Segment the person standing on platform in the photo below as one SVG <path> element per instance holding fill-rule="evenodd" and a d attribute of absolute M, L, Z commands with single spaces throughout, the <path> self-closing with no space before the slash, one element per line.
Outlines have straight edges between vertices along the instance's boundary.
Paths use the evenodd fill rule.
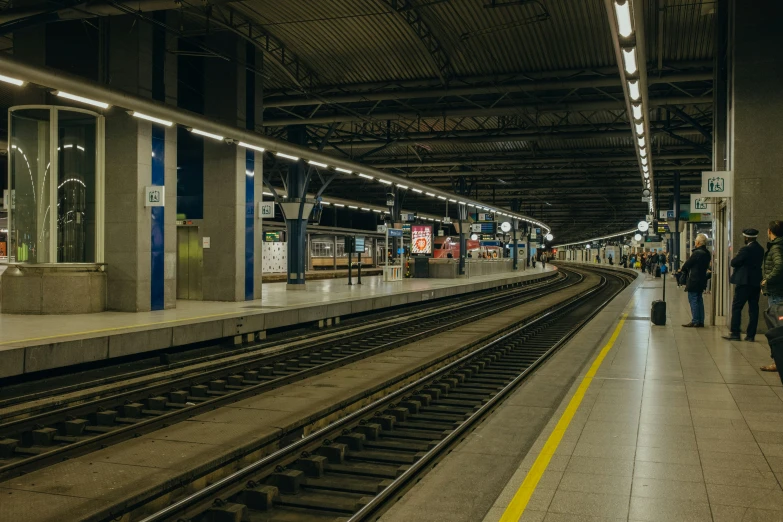
<path fill-rule="evenodd" d="M 783 282 L 783 221 L 770 221 L 767 233 L 768 237 L 767 250 L 764 256 L 762 268 L 763 272 L 763 279 L 761 283 L 761 287 L 764 293 L 768 298 L 768 307 L 764 317 L 768 330 L 767 337 L 770 342 L 771 355 L 775 363 L 760 368 L 764 371 L 778 371 L 778 362 L 783 362 L 783 346 L 779 339 L 773 339 L 770 334 L 779 333 L 777 329 L 783 326 Z M 783 383 L 783 372 L 779 373 Z"/>
<path fill-rule="evenodd" d="M 749 322 L 747 327 L 745 341 L 754 342 L 759 316 L 759 302 L 762 277 L 762 264 L 764 257 L 764 249 L 757 243 L 758 230 L 747 228 L 743 232 L 745 244 L 731 261 L 731 266 L 734 270 L 729 281 L 736 286 L 732 303 L 731 323 L 729 336 L 723 336 L 728 340 L 740 340 L 740 330 L 742 311 L 746 303 L 748 304 Z"/>
<path fill-rule="evenodd" d="M 707 248 L 707 238 L 704 234 L 700 234 L 695 238 L 694 245 L 695 247 L 686 263 L 683 265 L 682 270 L 686 275 L 686 289 L 691 310 L 692 318 L 691 322 L 683 325 L 685 327 L 704 327 L 705 315 L 704 309 L 703 294 L 707 286 L 707 273 L 711 260 L 711 255 Z"/>

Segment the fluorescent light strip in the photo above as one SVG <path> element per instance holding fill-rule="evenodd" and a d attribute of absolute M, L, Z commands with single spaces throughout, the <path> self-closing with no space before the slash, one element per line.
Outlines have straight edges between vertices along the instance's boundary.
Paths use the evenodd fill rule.
<path fill-rule="evenodd" d="M 468 203 L 468 206 L 471 207 L 475 207 L 475 205 L 471 203 Z"/>
<path fill-rule="evenodd" d="M 328 165 L 323 163 L 317 162 L 309 159 L 308 164 L 318 167 L 323 168 L 328 168 Z"/>
<path fill-rule="evenodd" d="M 413 192 L 421 194 L 423 191 L 419 189 L 415 188 L 414 188 L 410 190 L 414 191 Z"/>
<path fill-rule="evenodd" d="M 107 103 L 79 96 L 65 92 L 61 91 L 57 91 L 56 94 L 57 96 L 79 102 L 94 106 L 105 109 L 108 109 L 110 105 Z"/>
<path fill-rule="evenodd" d="M 641 136 L 642 135 L 644 134 L 644 127 L 643 123 L 636 123 L 635 126 L 636 133 Z"/>
<path fill-rule="evenodd" d="M 217 141 L 221 141 L 225 138 L 224 137 L 219 135 L 200 130 L 198 129 L 193 128 L 189 130 L 194 134 L 195 134 L 211 138 L 212 139 Z"/>
<path fill-rule="evenodd" d="M 424 193 L 428 196 L 432 197 L 436 197 L 435 194 L 428 192 Z"/>
<path fill-rule="evenodd" d="M 335 169 L 336 171 L 348 174 L 352 174 L 353 172 L 353 171 L 339 167 L 335 167 Z"/>
<path fill-rule="evenodd" d="M 642 109 L 641 104 L 632 104 L 632 108 L 633 118 L 637 120 L 641 120 L 642 118 Z"/>
<path fill-rule="evenodd" d="M 370 208 L 366 208 L 362 207 L 361 210 L 364 211 L 370 211 Z"/>
<path fill-rule="evenodd" d="M 392 182 L 384 179 L 378 178 L 378 181 L 384 184 L 388 185 L 392 185 Z"/>
<path fill-rule="evenodd" d="M 633 29 L 630 11 L 630 0 L 626 0 L 624 4 L 615 3 L 615 10 L 617 21 L 619 35 L 625 38 L 631 36 Z"/>
<path fill-rule="evenodd" d="M 295 156 L 290 155 L 280 152 L 276 152 L 276 156 L 293 161 L 299 161 L 300 158 Z"/>
<path fill-rule="evenodd" d="M 0 75 L 0 81 L 18 86 L 23 86 L 25 82 L 22 80 L 2 75 Z"/>
<path fill-rule="evenodd" d="M 637 141 L 640 148 L 641 148 L 645 147 L 646 141 L 645 143 L 645 138 L 646 137 L 642 136 L 637 139 Z"/>
<path fill-rule="evenodd" d="M 462 205 L 464 205 L 467 203 L 464 201 L 459 201 L 458 203 Z"/>
<path fill-rule="evenodd" d="M 633 101 L 638 101 L 641 95 L 640 91 L 639 80 L 627 81 L 629 91 L 629 95 Z"/>
<path fill-rule="evenodd" d="M 329 205 L 332 203 L 325 201 L 320 202 L 323 204 L 321 205 Z"/>
<path fill-rule="evenodd" d="M 358 209 L 358 206 L 348 205 L 348 208 L 353 209 Z"/>
<path fill-rule="evenodd" d="M 458 200 L 454 199 L 449 198 L 448 201 L 451 202 L 458 202 L 456 201 Z"/>
<path fill-rule="evenodd" d="M 334 203 L 334 206 L 339 207 L 345 207 L 345 205 L 343 204 L 338 203 Z"/>
<path fill-rule="evenodd" d="M 438 195 L 437 198 L 441 200 L 445 200 L 448 199 L 440 195 Z"/>
<path fill-rule="evenodd" d="M 634 74 L 638 71 L 636 56 L 636 51 L 634 47 L 628 50 L 622 48 L 622 52 L 625 68 L 626 74 Z"/>
<path fill-rule="evenodd" d="M 406 186 L 408 185 L 396 184 L 397 187 L 403 189 L 407 190 L 410 187 Z"/>
<path fill-rule="evenodd" d="M 377 213 L 381 213 L 381 210 L 376 209 L 372 209 L 373 212 Z"/>
<path fill-rule="evenodd" d="M 359 173 L 358 175 L 363 178 L 373 180 L 371 179 L 375 179 L 371 176 L 367 175 L 363 173 Z"/>
<path fill-rule="evenodd" d="M 269 192 L 263 191 L 265 192 L 262 192 L 263 195 L 270 196 L 274 196 L 274 194 Z"/>
<path fill-rule="evenodd" d="M 131 114 L 131 116 L 149 121 L 163 125 L 169 127 L 173 126 L 173 122 L 165 120 L 134 111 Z"/>
<path fill-rule="evenodd" d="M 643 158 L 647 156 L 647 152 L 645 148 L 640 148 L 640 156 Z"/>
<path fill-rule="evenodd" d="M 265 152 L 265 148 L 256 146 L 243 142 L 239 141 L 238 145 L 242 147 L 260 152 Z"/>

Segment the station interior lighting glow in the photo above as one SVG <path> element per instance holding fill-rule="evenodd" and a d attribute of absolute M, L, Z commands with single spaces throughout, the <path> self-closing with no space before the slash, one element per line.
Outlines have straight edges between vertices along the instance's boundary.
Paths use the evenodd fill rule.
<path fill-rule="evenodd" d="M 423 191 L 420 189 L 415 188 L 411 189 L 413 192 L 421 194 Z"/>
<path fill-rule="evenodd" d="M 3 75 L 0 75 L 0 81 L 18 86 L 23 86 L 25 82 L 22 80 Z"/>
<path fill-rule="evenodd" d="M 309 159 L 308 164 L 318 167 L 323 168 L 328 168 L 328 165 L 323 163 L 317 162 Z"/>
<path fill-rule="evenodd" d="M 300 158 L 295 156 L 286 154 L 281 152 L 275 152 L 276 156 L 279 157 L 293 161 L 299 161 Z"/>
<path fill-rule="evenodd" d="M 632 100 L 637 101 L 640 99 L 641 95 L 639 85 L 639 80 L 628 81 L 629 94 Z"/>
<path fill-rule="evenodd" d="M 359 173 L 358 175 L 363 178 L 373 180 L 371 179 L 375 179 L 373 177 L 363 173 Z"/>
<path fill-rule="evenodd" d="M 108 103 L 76 95 L 61 91 L 57 91 L 56 94 L 57 96 L 75 101 L 86 104 L 98 107 L 103 109 L 107 109 L 111 106 Z"/>
<path fill-rule="evenodd" d="M 629 37 L 633 31 L 630 9 L 630 2 L 626 1 L 624 4 L 615 2 L 615 10 L 618 28 L 618 33 L 625 38 Z"/>
<path fill-rule="evenodd" d="M 163 125 L 169 127 L 173 126 L 173 122 L 165 120 L 134 111 L 131 114 L 131 116 L 149 121 Z"/>
<path fill-rule="evenodd" d="M 199 129 L 191 128 L 190 131 L 191 133 L 207 137 L 217 141 L 221 141 L 225 138 L 224 137 L 219 135 L 204 131 Z"/>
<path fill-rule="evenodd" d="M 625 68 L 626 73 L 631 74 L 635 74 L 638 69 L 636 59 L 636 51 L 634 47 L 630 49 L 624 49 L 622 50 Z"/>
<path fill-rule="evenodd" d="M 425 192 L 426 195 L 431 197 L 435 197 L 435 193 Z"/>
<path fill-rule="evenodd" d="M 353 172 L 353 171 L 339 167 L 335 167 L 335 169 L 336 171 L 348 174 L 352 174 Z"/>
<path fill-rule="evenodd" d="M 262 147 L 260 147 L 245 143 L 240 141 L 237 146 L 239 146 L 253 150 L 260 152 L 264 152 L 266 150 Z"/>
<path fill-rule="evenodd" d="M 401 189 L 407 190 L 409 187 L 406 185 L 400 184 L 396 184 L 397 187 Z"/>
<path fill-rule="evenodd" d="M 378 181 L 384 184 L 388 185 L 392 185 L 392 183 L 391 181 L 380 178 L 378 178 Z"/>

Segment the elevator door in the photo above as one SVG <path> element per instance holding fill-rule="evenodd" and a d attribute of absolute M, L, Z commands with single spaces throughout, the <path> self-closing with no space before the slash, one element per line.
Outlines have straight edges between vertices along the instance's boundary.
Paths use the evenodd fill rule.
<path fill-rule="evenodd" d="M 202 300 L 202 284 L 203 254 L 201 240 L 198 226 L 177 227 L 177 299 Z"/>

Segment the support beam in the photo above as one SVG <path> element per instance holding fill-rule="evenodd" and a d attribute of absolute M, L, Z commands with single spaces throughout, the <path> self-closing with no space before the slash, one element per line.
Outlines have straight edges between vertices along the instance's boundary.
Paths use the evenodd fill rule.
<path fill-rule="evenodd" d="M 503 94 L 520 92 L 569 91 L 577 89 L 617 87 L 621 85 L 620 76 L 614 75 L 564 80 L 553 80 L 535 81 L 531 80 L 502 83 L 492 80 L 487 85 L 440 88 L 382 91 L 351 94 L 324 96 L 315 99 L 308 97 L 274 97 L 265 100 L 265 108 L 287 108 L 323 104 L 338 104 L 400 100 Z M 651 83 L 658 84 L 692 82 L 712 82 L 712 71 L 693 73 L 672 73 L 651 79 Z"/>
<path fill-rule="evenodd" d="M 437 119 L 450 118 L 481 117 L 517 115 L 521 113 L 540 114 L 559 112 L 597 111 L 606 110 L 625 110 L 625 105 L 623 101 L 592 101 L 568 103 L 537 103 L 501 105 L 490 108 L 472 106 L 458 109 L 446 109 L 434 111 L 401 111 L 381 112 L 366 114 L 351 114 L 339 113 L 308 117 L 265 118 L 264 126 L 269 127 L 285 126 L 295 124 L 327 124 L 335 122 L 358 122 L 370 120 L 393 121 L 412 120 L 432 118 Z M 669 105 L 692 105 L 697 104 L 712 105 L 712 95 L 702 96 L 661 97 L 649 99 L 650 108 L 662 107 Z"/>

